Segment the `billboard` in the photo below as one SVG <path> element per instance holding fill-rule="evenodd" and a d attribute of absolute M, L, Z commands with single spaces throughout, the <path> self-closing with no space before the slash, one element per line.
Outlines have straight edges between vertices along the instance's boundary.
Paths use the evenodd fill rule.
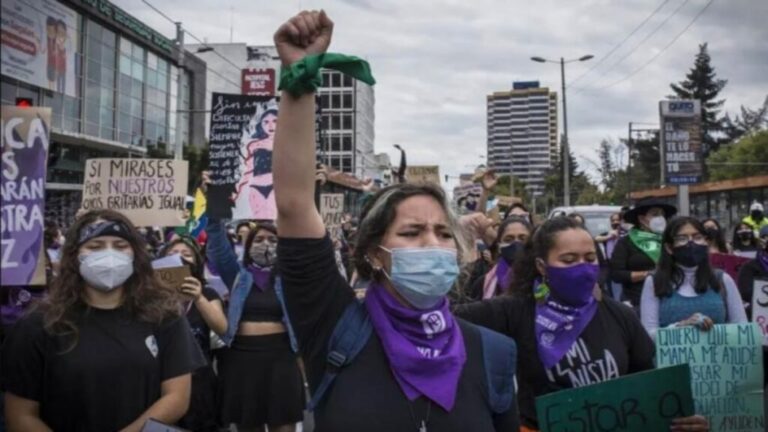
<path fill-rule="evenodd" d="M 665 184 L 678 185 L 693 184 L 701 182 L 703 171 L 701 117 L 701 106 L 699 100 L 666 100 L 660 102 L 661 139 L 662 166 Z"/>
<path fill-rule="evenodd" d="M 79 18 L 77 13 L 54 0 L 2 0 L 2 23 L 0 27 L 0 66 L 2 74 L 39 87 L 71 96 L 77 96 L 76 79 L 76 51 L 79 44 Z"/>
<path fill-rule="evenodd" d="M 275 69 L 271 68 L 248 68 L 242 70 L 241 74 L 242 82 L 242 94 L 256 96 L 274 96 L 275 92 Z"/>

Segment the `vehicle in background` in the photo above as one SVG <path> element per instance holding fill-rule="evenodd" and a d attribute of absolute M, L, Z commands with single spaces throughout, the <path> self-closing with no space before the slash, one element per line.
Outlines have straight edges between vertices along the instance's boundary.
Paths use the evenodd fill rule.
<path fill-rule="evenodd" d="M 566 216 L 573 213 L 577 213 L 584 217 L 586 228 L 594 238 L 603 233 L 610 231 L 610 215 L 621 211 L 621 206 L 603 205 L 596 205 L 584 206 L 556 207 L 549 213 L 548 220 L 558 216 Z"/>

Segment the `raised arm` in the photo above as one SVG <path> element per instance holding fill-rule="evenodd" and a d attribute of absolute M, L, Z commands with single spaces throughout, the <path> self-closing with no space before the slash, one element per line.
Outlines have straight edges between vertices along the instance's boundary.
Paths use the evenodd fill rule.
<path fill-rule="evenodd" d="M 322 238 L 325 234 L 325 228 L 321 217 L 315 205 L 314 195 L 315 187 L 315 93 L 305 93 L 297 97 L 283 90 L 281 97 L 278 122 L 273 151 L 273 175 L 280 237 L 307 238 Z M 333 24 L 324 12 L 303 12 L 284 23 L 274 35 L 274 41 L 284 68 L 288 67 L 308 55 L 326 52 L 331 40 Z"/>

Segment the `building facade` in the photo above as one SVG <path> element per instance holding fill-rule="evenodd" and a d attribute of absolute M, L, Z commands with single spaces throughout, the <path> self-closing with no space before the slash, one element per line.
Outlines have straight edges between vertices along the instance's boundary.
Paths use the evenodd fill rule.
<path fill-rule="evenodd" d="M 355 80 L 336 71 L 324 70 L 322 74 L 323 84 L 318 91 L 318 153 L 322 162 L 333 169 L 360 177 L 377 177 L 378 165 L 374 154 L 375 126 L 374 106 L 375 102 L 373 87 Z M 212 92 L 225 93 L 276 95 L 281 65 L 275 46 L 253 46 L 242 43 L 207 43 L 199 45 L 187 45 L 188 49 L 205 61 L 208 67 L 208 107 Z M 204 127 L 209 127 L 209 116 Z"/>
<path fill-rule="evenodd" d="M 51 134 L 46 190 L 46 216 L 66 225 L 79 207 L 85 160 L 98 157 L 143 157 L 154 150 L 171 155 L 188 145 L 198 145 L 204 142 L 205 131 L 198 112 L 204 108 L 206 90 L 205 63 L 187 52 L 182 53 L 177 44 L 106 0 L 4 0 L 2 4 L 3 23 L 1 95 L 3 105 L 14 105 L 17 98 L 30 98 L 35 106 L 46 106 L 52 109 Z M 27 29 L 7 38 L 8 29 Z"/>
<path fill-rule="evenodd" d="M 557 94 L 534 82 L 514 82 L 512 90 L 494 93 L 487 96 L 487 139 L 488 165 L 500 175 L 512 175 L 524 182 L 529 193 L 540 196 L 544 191 L 544 180 L 548 173 L 556 163 L 559 154 L 557 136 L 558 115 Z"/>

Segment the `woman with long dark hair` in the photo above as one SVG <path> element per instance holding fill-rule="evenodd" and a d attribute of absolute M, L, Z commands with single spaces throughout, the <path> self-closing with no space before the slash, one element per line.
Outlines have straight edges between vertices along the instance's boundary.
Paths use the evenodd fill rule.
<path fill-rule="evenodd" d="M 663 248 L 656 272 L 644 282 L 641 303 L 641 319 L 648 333 L 655 338 L 658 328 L 694 325 L 708 331 L 714 324 L 733 323 L 742 323 L 747 321 L 739 292 L 732 278 L 722 270 L 713 269 L 709 261 L 709 253 L 705 227 L 694 217 L 679 217 L 672 220 L 662 235 Z"/>
<path fill-rule="evenodd" d="M 717 253 L 726 254 L 730 253 L 728 246 L 725 239 L 725 234 L 719 222 L 713 218 L 707 218 L 702 221 L 709 247 L 709 253 Z"/>
<path fill-rule="evenodd" d="M 178 255 L 184 264 L 190 268 L 191 276 L 187 277 L 180 289 L 186 319 L 198 344 L 208 361 L 208 365 L 195 371 L 192 376 L 190 407 L 187 413 L 177 424 L 182 427 L 197 432 L 214 432 L 218 430 L 216 419 L 216 402 L 215 398 L 216 378 L 212 365 L 211 341 L 210 332 L 222 334 L 226 331 L 227 323 L 221 299 L 217 292 L 205 284 L 204 267 L 204 258 L 195 240 L 188 236 L 181 236 L 165 245 L 158 253 L 159 257 Z"/>
<path fill-rule="evenodd" d="M 540 396 L 561 390 L 590 385 L 653 368 L 654 346 L 632 309 L 603 295 L 598 285 L 599 267 L 596 247 L 591 235 L 575 220 L 563 216 L 548 220 L 537 229 L 515 264 L 515 281 L 511 295 L 460 306 L 455 310 L 456 314 L 472 322 L 502 333 L 514 338 L 520 349 L 518 382 L 521 422 L 525 431 L 537 430 L 540 423 L 536 413 L 535 399 Z M 674 426 L 686 427 L 672 430 L 708 431 L 707 421 L 702 417 L 694 416 L 674 420 Z"/>
<path fill-rule="evenodd" d="M 477 299 L 488 299 L 506 293 L 510 290 L 514 277 L 513 265 L 523 249 L 525 243 L 531 235 L 533 229 L 527 219 L 520 216 L 510 216 L 501 223 L 497 231 L 497 235 L 493 245 L 496 263 L 487 273 L 484 278 L 478 279 L 472 289 Z"/>
<path fill-rule="evenodd" d="M 186 321 L 181 318 L 177 294 L 156 279 L 144 241 L 135 228 L 122 214 L 108 210 L 96 210 L 83 214 L 69 230 L 61 254 L 60 273 L 36 311 L 19 321 L 8 336 L 3 354 L 3 368 L 7 422 L 10 430 L 103 431 L 125 430 L 138 432 L 150 417 L 172 425 L 186 413 L 190 395 L 190 373 L 205 363 Z"/>
<path fill-rule="evenodd" d="M 733 254 L 739 256 L 752 259 L 756 257 L 757 252 L 759 249 L 759 242 L 752 227 L 744 222 L 741 222 L 735 226 L 733 231 L 732 244 Z"/>
<path fill-rule="evenodd" d="M 206 248 L 209 261 L 215 266 L 230 292 L 226 326 L 221 339 L 228 346 L 218 353 L 218 373 L 217 397 L 219 404 L 219 425 L 237 424 L 238 430 L 262 430 L 266 425 L 270 431 L 293 432 L 296 423 L 302 421 L 305 404 L 303 379 L 298 364 L 295 344 L 275 287 L 278 238 L 275 226 L 265 222 L 258 223 L 249 233 L 245 241 L 242 265 L 239 264 L 234 250 L 227 238 L 223 222 L 211 218 L 207 228 L 208 236 Z M 204 187 L 208 182 L 208 173 L 203 173 Z"/>

